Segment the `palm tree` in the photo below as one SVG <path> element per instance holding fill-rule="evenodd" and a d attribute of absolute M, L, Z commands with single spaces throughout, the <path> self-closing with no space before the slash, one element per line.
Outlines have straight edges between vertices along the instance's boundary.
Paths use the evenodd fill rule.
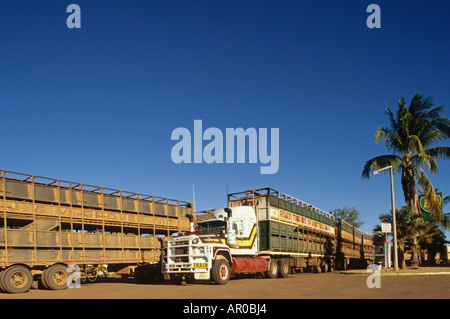
<path fill-rule="evenodd" d="M 428 264 L 436 264 L 436 253 L 442 251 L 445 243 L 449 243 L 445 239 L 445 235 L 440 226 L 442 226 L 436 222 L 421 222 L 420 228 L 419 245 L 421 249 L 421 254 L 423 259 L 426 251 L 428 255 Z"/>
<path fill-rule="evenodd" d="M 444 228 L 445 229 L 450 229 L 450 213 L 445 213 L 444 215 L 444 219 L 442 221 L 442 225 Z M 450 203 L 450 195 L 449 195 L 444 198 L 443 203 L 445 205 Z"/>
<path fill-rule="evenodd" d="M 397 229 L 398 250 L 399 264 L 401 268 L 406 268 L 406 262 L 404 256 L 405 251 L 408 246 L 415 246 L 414 241 L 413 243 L 414 238 L 419 238 L 418 245 L 421 249 L 422 256 L 426 250 L 428 252 L 430 259 L 429 261 L 433 262 L 436 252 L 439 252 L 445 242 L 446 244 L 445 235 L 440 228 L 441 225 L 436 222 L 426 222 L 417 214 L 412 211 L 408 206 L 405 206 L 400 209 L 396 209 Z M 387 214 L 380 214 L 379 218 L 382 223 L 392 223 L 392 213 Z M 381 225 L 376 225 L 374 229 L 374 233 L 381 235 Z"/>
<path fill-rule="evenodd" d="M 395 115 L 386 103 L 386 113 L 389 118 L 389 125 L 380 126 L 377 130 L 375 136 L 375 143 L 384 140 L 386 149 L 393 153 L 372 158 L 365 163 L 362 174 L 362 179 L 369 179 L 371 171 L 391 165 L 396 172 L 401 172 L 401 182 L 406 204 L 415 214 L 419 212 L 417 183 L 420 187 L 421 192 L 425 194 L 430 203 L 433 215 L 440 215 L 442 211 L 433 186 L 423 168 L 429 169 L 433 175 L 440 170 L 435 160 L 442 159 L 450 159 L 450 147 L 434 146 L 450 137 L 450 120 L 442 115 L 444 106 L 435 107 L 432 97 L 425 98 L 420 94 L 416 93 L 412 99 L 408 108 L 404 97 L 398 101 L 398 108 Z"/>
<path fill-rule="evenodd" d="M 410 239 L 416 235 L 417 231 L 416 229 L 417 227 L 418 218 L 414 218 L 418 215 L 413 213 L 411 209 L 407 206 L 405 206 L 400 209 L 396 209 L 397 239 L 398 253 L 399 261 L 399 265 L 402 269 L 406 267 L 406 261 L 404 257 L 406 248 L 410 244 Z M 392 213 L 387 214 L 380 214 L 379 218 L 382 223 L 392 223 Z M 381 233 L 381 225 L 376 225 L 374 229 L 374 233 Z"/>

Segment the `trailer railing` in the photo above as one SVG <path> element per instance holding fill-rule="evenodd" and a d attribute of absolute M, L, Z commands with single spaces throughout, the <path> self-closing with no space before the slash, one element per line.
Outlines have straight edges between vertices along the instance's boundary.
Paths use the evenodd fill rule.
<path fill-rule="evenodd" d="M 257 199 L 259 197 L 264 196 L 273 197 L 281 200 L 297 207 L 307 209 L 313 212 L 318 215 L 322 216 L 333 221 L 335 220 L 335 216 L 318 208 L 299 199 L 292 196 L 268 187 L 267 188 L 263 188 L 228 194 L 228 202 L 235 200 L 241 200 L 245 199 L 250 202 Z"/>

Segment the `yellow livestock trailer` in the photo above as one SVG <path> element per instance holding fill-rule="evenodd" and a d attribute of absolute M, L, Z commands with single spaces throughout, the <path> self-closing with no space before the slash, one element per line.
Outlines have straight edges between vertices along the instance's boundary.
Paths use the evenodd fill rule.
<path fill-rule="evenodd" d="M 67 266 L 78 266 L 83 271 L 88 264 L 92 270 L 97 265 L 107 264 L 110 270 L 128 272 L 130 267 L 160 262 L 161 240 L 175 233 L 189 230 L 190 222 L 187 216 L 193 215 L 191 203 L 177 200 L 66 181 L 0 170 L 0 289 L 10 293 L 19 293 L 28 291 L 35 279 L 49 289 L 63 289 L 67 287 Z"/>

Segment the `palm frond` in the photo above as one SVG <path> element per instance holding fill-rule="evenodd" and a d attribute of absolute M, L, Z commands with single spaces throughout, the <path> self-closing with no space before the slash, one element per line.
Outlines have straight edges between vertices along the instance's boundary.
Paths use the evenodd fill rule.
<path fill-rule="evenodd" d="M 395 131 L 385 126 L 379 126 L 375 134 L 375 142 L 378 144 L 381 139 L 383 139 L 385 144 L 385 148 L 390 151 L 397 153 L 401 151 L 400 149 L 400 145 L 398 136 Z"/>
<path fill-rule="evenodd" d="M 416 173 L 418 182 L 422 189 L 421 192 L 425 195 L 430 207 L 430 213 L 433 218 L 440 219 L 442 212 L 442 205 L 438 199 L 436 191 L 428 177 L 424 171 L 419 166 L 415 166 Z"/>
<path fill-rule="evenodd" d="M 450 203 L 450 195 L 449 195 L 445 197 L 444 200 L 444 204 L 446 204 Z"/>
<path fill-rule="evenodd" d="M 393 166 L 394 171 L 398 171 L 401 164 L 401 159 L 399 156 L 395 155 L 383 155 L 371 159 L 366 162 L 361 176 L 362 179 L 370 179 L 370 175 L 373 170 L 375 170 L 383 168 L 387 166 Z"/>
<path fill-rule="evenodd" d="M 450 120 L 444 117 L 437 117 L 429 120 L 423 121 L 421 125 L 416 125 L 418 126 L 417 130 L 417 134 L 421 140 L 425 148 L 429 146 L 437 143 L 446 139 L 450 137 Z"/>
<path fill-rule="evenodd" d="M 416 154 L 420 154 L 424 153 L 424 149 L 422 145 L 421 141 L 417 135 L 408 135 L 407 139 L 407 143 L 408 149 Z"/>
<path fill-rule="evenodd" d="M 440 147 L 436 147 L 425 150 L 425 154 L 426 154 L 436 159 L 450 159 L 450 147 L 444 146 Z"/>
<path fill-rule="evenodd" d="M 415 165 L 419 166 L 423 166 L 427 168 L 428 169 L 430 169 L 432 174 L 436 174 L 439 170 L 439 168 L 436 162 L 436 158 L 431 155 L 426 153 L 426 150 L 425 153 L 420 153 L 415 155 L 411 158 L 411 162 Z"/>

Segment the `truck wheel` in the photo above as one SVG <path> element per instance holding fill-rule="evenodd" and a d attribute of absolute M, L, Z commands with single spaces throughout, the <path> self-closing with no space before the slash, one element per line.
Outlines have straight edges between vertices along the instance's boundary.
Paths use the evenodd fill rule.
<path fill-rule="evenodd" d="M 48 289 L 50 288 L 48 287 L 46 282 L 45 281 L 45 275 L 48 270 L 48 268 L 44 269 L 46 270 L 43 270 L 40 276 L 40 282 L 43 288 Z"/>
<path fill-rule="evenodd" d="M 230 278 L 230 267 L 228 261 L 224 259 L 219 259 L 215 261 L 214 262 L 212 266 L 211 273 L 214 282 L 220 285 L 224 285 L 227 284 Z"/>
<path fill-rule="evenodd" d="M 317 259 L 316 262 L 315 266 L 314 264 L 313 267 L 313 272 L 316 273 L 320 273 L 322 272 L 321 265 L 322 262 L 321 259 Z"/>
<path fill-rule="evenodd" d="M 143 267 L 141 266 L 137 266 L 134 270 L 134 280 L 137 282 L 143 282 L 144 280 L 144 274 Z"/>
<path fill-rule="evenodd" d="M 278 276 L 282 278 L 287 278 L 290 272 L 290 268 L 289 263 L 287 259 L 280 259 L 278 262 L 278 270 L 279 268 Z"/>
<path fill-rule="evenodd" d="M 33 277 L 30 270 L 26 267 L 21 265 L 17 265 L 9 268 L 5 270 L 2 274 L 1 278 L 2 282 L 1 285 L 4 290 L 9 293 L 25 293 L 30 289 L 33 282 Z"/>
<path fill-rule="evenodd" d="M 320 265 L 316 265 L 312 267 L 314 268 L 313 269 L 314 273 L 321 273 L 322 271 Z"/>
<path fill-rule="evenodd" d="M 278 263 L 276 259 L 272 259 L 272 257 L 269 261 L 269 268 L 265 273 L 266 277 L 271 278 L 276 278 L 278 275 Z"/>
<path fill-rule="evenodd" d="M 48 288 L 52 290 L 59 290 L 66 289 L 67 287 L 67 283 L 68 275 L 66 271 L 67 267 L 64 265 L 60 264 L 56 264 L 47 269 L 43 274 L 45 277 L 45 283 Z"/>
<path fill-rule="evenodd" d="M 4 290 L 2 282 L 2 277 L 4 273 L 4 269 L 3 271 L 0 271 L 0 290 L 1 292 L 5 292 L 5 288 Z"/>

